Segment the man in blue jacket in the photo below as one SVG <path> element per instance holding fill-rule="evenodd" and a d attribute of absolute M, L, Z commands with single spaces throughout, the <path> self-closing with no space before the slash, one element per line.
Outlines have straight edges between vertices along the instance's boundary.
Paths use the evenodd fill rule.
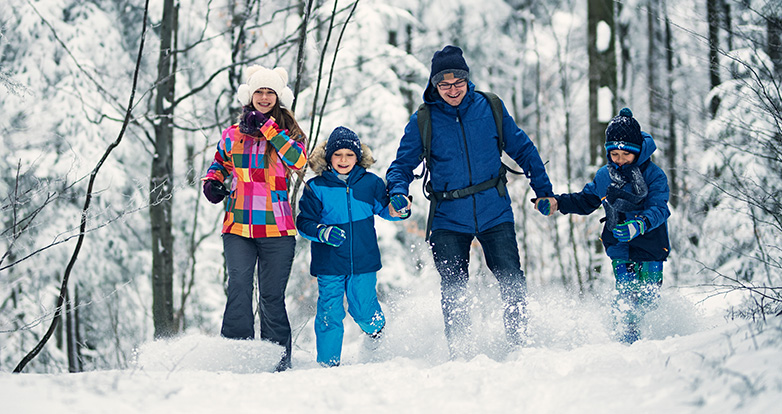
<path fill-rule="evenodd" d="M 445 332 L 452 358 L 471 357 L 475 351 L 470 331 L 469 302 L 466 297 L 470 246 L 476 237 L 483 249 L 487 265 L 498 280 L 504 305 L 504 324 L 510 345 L 522 345 L 526 328 L 526 281 L 521 268 L 510 197 L 505 188 L 504 180 L 488 189 L 484 183 L 496 183 L 503 173 L 497 128 L 488 98 L 475 91 L 475 86 L 469 79 L 469 69 L 458 46 L 447 46 L 434 54 L 429 81 L 423 95 L 431 116 L 430 183 L 436 207 L 432 217 L 430 243 L 436 267 L 441 277 L 441 302 L 445 325 Z M 502 125 L 504 150 L 525 172 L 538 199 L 537 203 L 549 204 L 554 194 L 543 163 L 535 146 L 525 132 L 518 127 L 503 105 Z M 407 125 L 396 155 L 386 174 L 387 187 L 393 208 L 406 207 L 409 185 L 414 179 L 414 170 L 422 161 L 423 146 L 416 111 Z"/>

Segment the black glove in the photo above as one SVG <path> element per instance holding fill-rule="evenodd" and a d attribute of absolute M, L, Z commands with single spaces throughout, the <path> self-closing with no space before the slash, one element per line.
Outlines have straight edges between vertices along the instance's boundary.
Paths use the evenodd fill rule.
<path fill-rule="evenodd" d="M 223 183 L 216 180 L 206 180 L 203 185 L 203 192 L 206 197 L 211 203 L 216 204 L 223 200 L 230 192 L 226 188 Z"/>

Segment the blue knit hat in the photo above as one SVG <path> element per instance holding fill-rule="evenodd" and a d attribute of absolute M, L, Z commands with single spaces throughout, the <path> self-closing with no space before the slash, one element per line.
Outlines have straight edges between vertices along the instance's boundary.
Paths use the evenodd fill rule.
<path fill-rule="evenodd" d="M 361 160 L 362 156 L 360 140 L 355 132 L 343 126 L 336 127 L 330 135 L 325 148 L 326 161 L 330 164 L 332 156 L 335 152 L 341 149 L 348 149 L 352 151 L 356 154 L 357 160 Z"/>
<path fill-rule="evenodd" d="M 611 120 L 608 125 L 605 132 L 606 138 L 605 148 L 607 153 L 613 150 L 622 150 L 627 151 L 636 155 L 640 153 L 643 142 L 643 138 L 641 134 L 641 129 L 639 123 L 633 118 L 633 114 L 629 108 L 623 108 L 618 115 Z"/>
<path fill-rule="evenodd" d="M 438 83 L 444 80 L 465 79 L 469 79 L 469 68 L 463 56 L 462 50 L 458 47 L 449 45 L 434 54 L 431 64 L 431 76 L 430 80 L 432 85 L 436 87 Z"/>

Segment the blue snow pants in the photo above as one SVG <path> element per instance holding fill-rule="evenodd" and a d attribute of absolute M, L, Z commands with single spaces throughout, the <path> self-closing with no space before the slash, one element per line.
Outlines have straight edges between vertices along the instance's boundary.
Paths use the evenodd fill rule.
<path fill-rule="evenodd" d="M 222 337 L 234 339 L 251 339 L 255 338 L 253 306 L 253 277 L 257 266 L 259 294 L 260 337 L 285 347 L 285 353 L 276 370 L 284 370 L 291 367 L 291 329 L 285 303 L 285 293 L 294 255 L 295 241 L 293 236 L 257 238 L 248 238 L 232 234 L 223 234 L 224 253 L 228 276 L 227 299 L 221 330 Z"/>
<path fill-rule="evenodd" d="M 343 300 L 347 296 L 348 311 L 359 327 L 367 334 L 373 334 L 378 332 L 385 326 L 385 318 L 377 297 L 376 288 L 377 277 L 375 272 L 356 275 L 317 275 L 319 294 L 317 304 L 317 310 L 314 329 L 316 334 L 317 362 L 326 366 L 335 366 L 340 364 L 344 329 L 343 321 L 346 315 Z"/>
<path fill-rule="evenodd" d="M 617 295 L 614 302 L 614 310 L 616 318 L 618 340 L 631 344 L 640 338 L 638 324 L 646 312 L 656 307 L 660 289 L 663 279 L 663 262 L 659 261 L 647 262 L 636 262 L 624 260 L 613 260 L 612 265 L 616 281 L 616 287 Z"/>

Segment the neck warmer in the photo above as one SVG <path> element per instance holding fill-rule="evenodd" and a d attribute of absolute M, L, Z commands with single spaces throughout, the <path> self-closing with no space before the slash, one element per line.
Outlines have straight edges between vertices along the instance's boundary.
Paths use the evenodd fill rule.
<path fill-rule="evenodd" d="M 603 202 L 606 212 L 606 226 L 611 231 L 618 223 L 618 215 L 625 212 L 641 210 L 643 207 L 643 203 L 648 193 L 648 188 L 639 167 L 635 165 L 619 170 L 613 164 L 609 164 L 608 169 L 609 175 L 612 181 L 609 185 L 606 192 L 606 197 Z M 624 190 L 624 186 L 629 183 L 632 185 L 632 193 Z"/>

